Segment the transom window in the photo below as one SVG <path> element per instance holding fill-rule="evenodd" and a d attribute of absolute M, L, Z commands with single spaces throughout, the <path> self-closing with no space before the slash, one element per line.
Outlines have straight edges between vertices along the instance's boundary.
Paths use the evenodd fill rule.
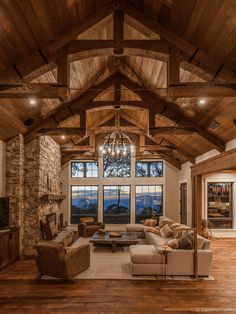
<path fill-rule="evenodd" d="M 150 218 L 157 215 L 161 215 L 163 212 L 163 185 L 151 186 L 147 185 L 149 186 L 136 186 L 136 223 L 138 223 L 145 219 Z"/>
<path fill-rule="evenodd" d="M 138 161 L 140 162 L 136 162 L 136 177 L 162 177 L 163 175 L 163 162 L 161 161 L 146 161 L 142 162 Z"/>
<path fill-rule="evenodd" d="M 103 158 L 103 165 L 104 173 L 104 177 L 130 177 L 131 175 L 131 157 L 130 155 L 124 156 L 118 156 L 120 157 L 115 156 L 105 155 Z"/>
<path fill-rule="evenodd" d="M 86 178 L 93 177 L 98 177 L 98 163 L 96 162 L 72 162 L 71 165 L 71 175 L 73 178 L 84 177 L 88 177 Z"/>

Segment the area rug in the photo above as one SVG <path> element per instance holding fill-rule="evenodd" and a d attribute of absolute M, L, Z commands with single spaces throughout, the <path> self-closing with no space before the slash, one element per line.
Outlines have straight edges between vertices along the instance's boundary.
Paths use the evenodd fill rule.
<path fill-rule="evenodd" d="M 130 263 L 129 246 L 118 246 L 116 253 L 112 253 L 110 246 L 98 246 L 94 247 L 90 243 L 91 251 L 91 258 L 90 265 L 89 269 L 88 269 L 77 276 L 73 279 L 89 279 L 89 280 L 93 279 L 126 280 L 148 280 L 152 281 L 169 280 L 182 280 L 186 281 L 205 280 L 214 280 L 214 278 L 212 277 L 201 278 L 195 279 L 189 276 L 132 276 L 130 270 Z M 89 244 L 89 238 L 82 238 L 76 243 L 81 244 Z M 43 279 L 57 279 L 46 275 L 41 278 Z M 146 244 L 145 239 L 140 239 L 140 244 Z"/>

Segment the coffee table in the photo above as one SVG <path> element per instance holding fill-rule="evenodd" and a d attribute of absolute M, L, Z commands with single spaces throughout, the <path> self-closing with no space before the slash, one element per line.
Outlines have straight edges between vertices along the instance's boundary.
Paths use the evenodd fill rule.
<path fill-rule="evenodd" d="M 96 232 L 89 241 L 92 242 L 94 246 L 98 244 L 111 244 L 113 254 L 116 250 L 117 245 L 127 245 L 136 244 L 139 242 L 137 237 L 136 234 L 126 232 L 122 232 L 122 235 L 119 237 L 110 237 L 109 232 L 105 233 L 102 233 Z"/>

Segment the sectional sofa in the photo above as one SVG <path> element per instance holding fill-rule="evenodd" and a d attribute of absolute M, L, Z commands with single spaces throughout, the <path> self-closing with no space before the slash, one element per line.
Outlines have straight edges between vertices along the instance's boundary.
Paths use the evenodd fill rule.
<path fill-rule="evenodd" d="M 161 251 L 157 249 L 166 244 L 169 240 L 173 239 L 172 237 L 166 238 L 148 231 L 148 227 L 140 224 L 127 224 L 126 227 L 127 232 L 132 232 L 136 233 L 138 237 L 145 237 L 148 244 L 142 245 L 131 245 L 130 247 L 131 275 L 174 275 L 189 276 L 194 275 L 194 249 L 171 249 L 167 254 L 167 259 L 165 259 L 165 254 Z M 198 259 L 198 276 L 209 276 L 212 262 L 212 252 L 210 248 L 210 241 L 198 235 L 197 237 Z"/>

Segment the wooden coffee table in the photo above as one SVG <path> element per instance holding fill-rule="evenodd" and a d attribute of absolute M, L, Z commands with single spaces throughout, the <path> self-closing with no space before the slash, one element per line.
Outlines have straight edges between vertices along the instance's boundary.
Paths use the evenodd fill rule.
<path fill-rule="evenodd" d="M 112 252 L 116 252 L 116 249 L 117 245 L 127 245 L 136 244 L 139 242 L 137 237 L 135 234 L 126 232 L 122 232 L 120 237 L 111 237 L 109 234 L 109 232 L 101 234 L 102 233 L 96 232 L 89 241 L 93 243 L 93 245 L 102 244 L 111 244 L 112 250 Z"/>

